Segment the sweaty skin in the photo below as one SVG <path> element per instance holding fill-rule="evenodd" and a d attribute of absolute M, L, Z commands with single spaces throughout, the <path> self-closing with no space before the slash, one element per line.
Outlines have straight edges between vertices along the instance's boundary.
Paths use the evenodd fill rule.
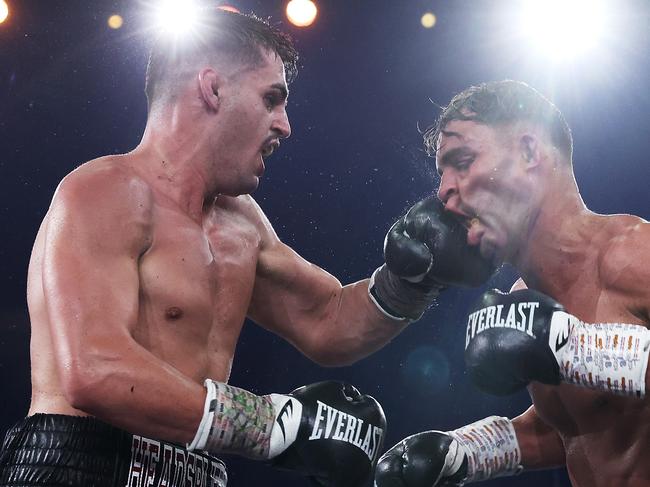
<path fill-rule="evenodd" d="M 587 323 L 618 322 L 650 326 L 650 266 L 646 263 L 650 249 L 650 224 L 638 217 L 627 215 L 598 215 L 588 210 L 582 202 L 567 162 L 561 161 L 541 130 L 533 126 L 519 127 L 509 132 L 468 121 L 452 121 L 440 138 L 437 164 L 442 177 L 439 195 L 442 201 L 470 227 L 468 242 L 479 246 L 484 256 L 512 263 L 522 276 L 512 290 L 529 286 L 558 300 L 569 312 Z M 513 421 L 522 453 L 524 468 L 544 468 L 566 464 L 573 485 L 581 487 L 641 487 L 650 484 L 650 466 L 646 460 L 650 445 L 650 410 L 647 399 L 624 398 L 571 385 L 549 386 L 534 382 L 528 387 L 534 405 Z"/>
<path fill-rule="evenodd" d="M 142 143 L 130 154 L 100 158 L 84 164 L 63 179 L 35 240 L 28 276 L 28 302 L 31 321 L 32 400 L 29 413 L 92 415 L 130 432 L 185 444 L 193 438 L 202 415 L 205 397 L 204 378 L 227 382 L 236 345 L 246 316 L 292 343 L 308 357 L 324 365 L 349 364 L 377 350 L 404 328 L 380 314 L 367 295 L 367 279 L 343 287 L 336 278 L 305 260 L 280 241 L 262 211 L 251 196 L 264 169 L 262 152 L 290 133 L 286 111 L 286 85 L 282 62 L 273 54 L 265 53 L 265 62 L 234 81 L 211 68 L 203 69 L 174 105 L 150 116 Z"/>

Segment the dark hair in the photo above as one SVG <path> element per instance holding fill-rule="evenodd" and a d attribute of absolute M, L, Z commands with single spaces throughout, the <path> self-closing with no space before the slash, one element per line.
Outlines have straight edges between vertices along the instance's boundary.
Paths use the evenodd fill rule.
<path fill-rule="evenodd" d="M 522 121 L 528 121 L 540 124 L 547 130 L 551 138 L 552 143 L 564 153 L 571 160 L 573 143 L 570 129 L 564 117 L 557 107 L 537 91 L 525 83 L 511 80 L 484 83 L 477 86 L 472 86 L 455 96 L 443 110 L 437 122 L 424 132 L 424 143 L 428 154 L 433 156 L 438 149 L 437 144 L 439 136 L 449 122 L 456 120 L 469 120 L 488 125 L 506 125 Z"/>
<path fill-rule="evenodd" d="M 243 14 L 227 11 L 213 6 L 202 8 L 199 14 L 200 24 L 196 32 L 176 43 L 172 37 L 161 35 L 155 40 L 150 52 L 145 81 L 145 91 L 150 108 L 161 92 L 182 72 L 184 63 L 202 59 L 224 58 L 233 63 L 254 67 L 262 63 L 262 48 L 278 55 L 284 64 L 287 82 L 292 82 L 297 73 L 298 54 L 289 35 L 272 26 L 266 21 L 252 14 Z"/>

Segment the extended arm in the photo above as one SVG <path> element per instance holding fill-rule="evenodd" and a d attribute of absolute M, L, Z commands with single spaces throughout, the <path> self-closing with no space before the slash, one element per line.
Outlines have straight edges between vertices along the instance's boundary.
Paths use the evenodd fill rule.
<path fill-rule="evenodd" d="M 418 319 L 443 288 L 450 285 L 478 286 L 490 277 L 493 267 L 482 259 L 475 248 L 469 248 L 466 243 L 466 229 L 445 211 L 439 200 L 429 197 L 417 203 L 391 227 L 386 237 L 384 250 L 386 263 L 376 270 L 371 280 L 364 280 L 343 287 L 332 275 L 307 262 L 280 241 L 259 208 L 264 245 L 258 265 L 257 279 L 249 314 L 257 322 L 283 336 L 311 358 L 324 365 L 345 365 L 365 356 L 381 347 L 402 330 L 406 324 Z"/>

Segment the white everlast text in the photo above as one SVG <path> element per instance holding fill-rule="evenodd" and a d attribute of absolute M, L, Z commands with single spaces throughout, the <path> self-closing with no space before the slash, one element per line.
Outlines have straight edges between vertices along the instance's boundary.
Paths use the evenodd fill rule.
<path fill-rule="evenodd" d="M 317 410 L 315 423 L 311 434 L 308 440 L 325 439 L 330 439 L 343 441 L 351 444 L 359 448 L 367 455 L 371 462 L 374 462 L 379 453 L 379 448 L 384 433 L 383 429 L 365 422 L 361 419 L 331 407 L 317 400 Z"/>
<path fill-rule="evenodd" d="M 466 348 L 474 337 L 484 331 L 491 328 L 512 328 L 524 332 L 535 339 L 532 329 L 534 320 L 535 310 L 539 308 L 539 302 L 519 302 L 517 303 L 512 303 L 504 313 L 504 305 L 489 306 L 480 309 L 470 314 L 468 318 L 466 340 Z"/>

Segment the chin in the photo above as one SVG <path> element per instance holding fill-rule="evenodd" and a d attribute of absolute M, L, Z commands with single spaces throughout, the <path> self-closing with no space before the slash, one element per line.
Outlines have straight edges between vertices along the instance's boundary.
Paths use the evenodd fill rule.
<path fill-rule="evenodd" d="M 259 186 L 260 178 L 258 177 L 254 177 L 252 181 L 248 184 L 243 189 L 240 194 L 250 194 L 257 190 Z"/>

